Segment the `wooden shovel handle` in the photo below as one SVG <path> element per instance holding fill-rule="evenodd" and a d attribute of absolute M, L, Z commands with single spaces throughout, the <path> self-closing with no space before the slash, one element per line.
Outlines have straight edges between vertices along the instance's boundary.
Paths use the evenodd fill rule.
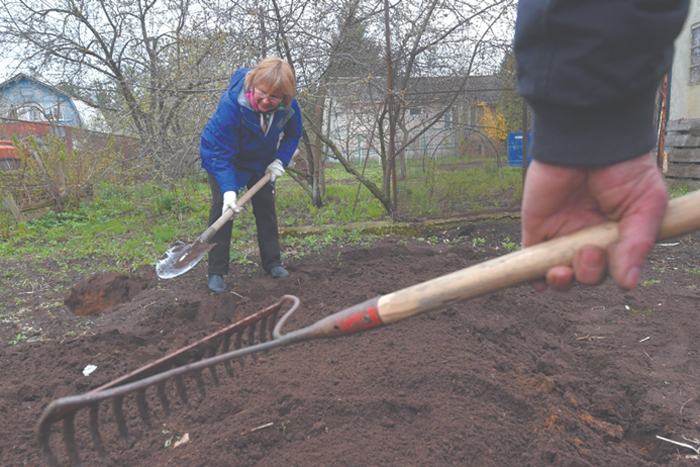
<path fill-rule="evenodd" d="M 378 315 L 383 323 L 388 324 L 427 311 L 545 276 L 546 272 L 554 266 L 571 266 L 576 250 L 585 245 L 597 245 L 603 249 L 618 240 L 617 222 L 606 222 L 562 237 L 511 253 L 441 277 L 379 297 L 377 308 Z M 662 240 L 700 230 L 700 190 L 670 201 L 664 216 L 657 240 Z"/>
<path fill-rule="evenodd" d="M 232 209 L 227 209 L 209 228 L 198 237 L 197 241 L 203 243 L 207 243 L 212 236 L 227 222 L 232 219 L 235 213 Z M 250 188 L 237 200 L 236 205 L 240 207 L 244 206 L 260 189 L 263 186 L 271 180 L 271 173 L 266 173 L 261 179 Z"/>

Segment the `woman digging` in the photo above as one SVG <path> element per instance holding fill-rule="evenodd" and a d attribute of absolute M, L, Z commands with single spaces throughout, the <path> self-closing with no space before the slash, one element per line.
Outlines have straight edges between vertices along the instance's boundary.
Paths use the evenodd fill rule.
<path fill-rule="evenodd" d="M 200 147 L 201 163 L 208 175 L 212 198 L 209 219 L 210 226 L 229 208 L 237 212 L 242 209 L 236 206 L 237 193 L 245 187 L 250 188 L 268 172 L 271 176 L 270 182 L 261 188 L 251 199 L 256 223 L 258 242 L 263 269 L 275 279 L 290 275 L 281 264 L 275 197 L 275 182 L 284 172 L 298 146 L 302 131 L 301 111 L 295 98 L 295 82 L 292 70 L 288 63 L 275 57 L 268 57 L 251 69 L 239 69 L 233 74 L 227 89 L 220 98 L 217 109 L 202 132 Z M 224 276 L 229 273 L 230 248 L 232 221 L 228 221 L 210 240 L 217 245 L 208 254 L 208 288 L 216 295 L 226 290 Z"/>

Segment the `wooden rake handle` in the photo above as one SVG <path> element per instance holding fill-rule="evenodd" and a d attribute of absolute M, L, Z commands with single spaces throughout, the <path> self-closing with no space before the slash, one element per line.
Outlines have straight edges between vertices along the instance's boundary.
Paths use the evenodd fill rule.
<path fill-rule="evenodd" d="M 211 226 L 198 237 L 197 241 L 203 243 L 207 243 L 212 236 L 227 222 L 232 219 L 235 213 L 232 209 L 227 209 Z M 261 179 L 250 188 L 237 200 L 236 205 L 240 207 L 244 206 L 260 189 L 263 186 L 269 182 L 271 178 L 271 173 L 266 173 Z"/>
<path fill-rule="evenodd" d="M 576 250 L 585 245 L 594 245 L 604 248 L 618 240 L 618 228 L 616 222 L 607 222 L 569 235 L 514 252 L 456 272 L 379 297 L 377 304 L 377 315 L 384 325 L 421 313 L 545 276 L 549 269 L 556 266 L 571 266 Z M 664 216 L 657 240 L 662 240 L 700 230 L 700 190 L 670 201 Z"/>

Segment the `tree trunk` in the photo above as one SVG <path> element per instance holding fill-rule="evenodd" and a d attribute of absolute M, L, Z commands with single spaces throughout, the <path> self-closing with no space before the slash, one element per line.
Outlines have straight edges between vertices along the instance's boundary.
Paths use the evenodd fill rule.
<path fill-rule="evenodd" d="M 317 135 L 312 150 L 312 157 L 314 161 L 313 181 L 312 190 L 313 195 L 312 202 L 315 207 L 319 207 L 323 206 L 323 179 L 324 167 L 323 142 Z M 323 123 L 323 119 L 325 92 L 321 92 L 321 95 L 317 96 L 314 117 L 315 121 L 318 122 Z"/>
<path fill-rule="evenodd" d="M 335 157 L 341 164 L 347 172 L 351 174 L 359 181 L 381 202 L 388 214 L 392 212 L 391 198 L 385 195 L 381 189 L 374 183 L 370 180 L 366 178 L 345 158 L 341 152 L 333 142 L 322 134 L 317 133 L 318 138 L 322 140 L 328 147 Z"/>

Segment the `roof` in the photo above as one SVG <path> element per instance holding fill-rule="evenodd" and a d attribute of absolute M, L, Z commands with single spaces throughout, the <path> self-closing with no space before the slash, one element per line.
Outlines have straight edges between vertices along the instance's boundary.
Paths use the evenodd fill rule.
<path fill-rule="evenodd" d="M 72 95 L 58 88 L 23 73 L 18 73 L 0 84 L 0 90 L 24 79 L 44 88 L 48 89 L 57 94 L 67 97 L 76 109 L 84 127 L 93 129 L 101 125 L 104 120 L 103 116 L 100 111 L 86 101 L 78 97 Z"/>
<path fill-rule="evenodd" d="M 74 100 L 74 97 L 59 89 L 53 86 L 38 80 L 23 73 L 18 73 L 4 82 L 0 83 L 0 89 L 7 87 L 14 82 L 18 82 L 23 79 L 27 80 L 58 93 L 62 94 Z"/>
<path fill-rule="evenodd" d="M 413 104 L 443 101 L 451 99 L 457 92 L 467 100 L 475 102 L 485 102 L 489 104 L 496 104 L 499 100 L 502 93 L 506 89 L 501 79 L 494 75 L 458 77 L 425 77 L 409 79 L 405 90 L 402 95 L 404 99 Z M 386 78 L 372 78 L 340 78 L 328 85 L 333 95 L 343 99 L 349 99 L 355 101 L 383 100 L 387 87 Z"/>

